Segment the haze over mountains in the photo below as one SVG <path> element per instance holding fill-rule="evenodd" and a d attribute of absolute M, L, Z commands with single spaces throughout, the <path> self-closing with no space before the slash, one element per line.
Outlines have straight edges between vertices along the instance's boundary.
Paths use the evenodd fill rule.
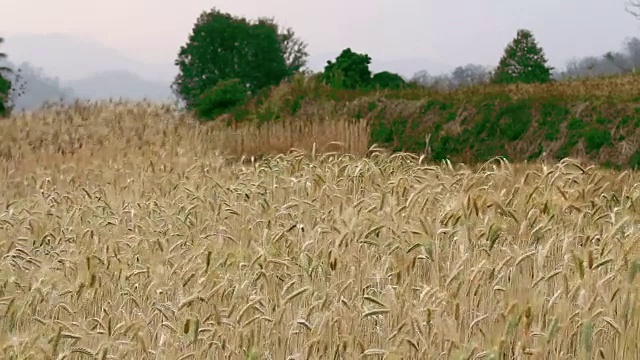
<path fill-rule="evenodd" d="M 9 55 L 9 59 L 15 62 L 27 61 L 44 69 L 50 76 L 56 76 L 65 81 L 78 80 L 99 72 L 117 70 L 126 70 L 153 81 L 169 81 L 173 78 L 174 67 L 172 63 L 164 64 L 149 64 L 128 57 L 114 49 L 104 46 L 99 43 L 76 36 L 65 34 L 21 34 L 10 36 L 5 36 L 4 51 Z"/>
<path fill-rule="evenodd" d="M 173 63 L 174 59 L 169 59 L 164 63 L 147 63 L 125 55 L 117 50 L 78 36 L 66 34 L 17 34 L 5 36 L 2 50 L 9 55 L 10 64 L 19 67 L 24 63 L 35 69 L 38 76 L 51 79 L 36 82 L 41 85 L 46 82 L 50 88 L 54 83 L 65 89 L 67 97 L 95 100 L 113 98 L 120 98 L 134 100 L 141 100 L 145 98 L 156 101 L 173 100 L 174 96 L 170 88 L 171 83 L 178 71 Z M 371 68 L 374 72 L 385 70 L 398 73 L 408 78 L 418 71 L 427 69 L 431 74 L 439 74 L 452 70 L 451 66 L 426 59 L 379 60 L 373 56 Z M 35 81 L 31 81 L 32 85 L 27 85 L 25 96 L 27 100 L 18 101 L 17 106 L 18 110 L 35 108 L 48 96 L 40 91 L 37 101 L 28 99 L 31 93 L 37 93 L 39 89 L 33 89 Z M 339 50 L 333 53 L 313 54 L 308 58 L 308 68 L 314 71 L 322 70 L 328 60 L 333 60 L 339 54 Z M 49 91 L 52 95 L 51 100 L 57 100 L 59 94 Z"/>

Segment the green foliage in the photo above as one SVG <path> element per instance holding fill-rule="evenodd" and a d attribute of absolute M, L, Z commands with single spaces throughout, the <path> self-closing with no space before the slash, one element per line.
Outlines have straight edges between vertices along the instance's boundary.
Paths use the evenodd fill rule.
<path fill-rule="evenodd" d="M 264 97 L 255 98 L 249 103 L 247 119 L 262 123 L 298 114 L 302 118 L 314 116 L 367 119 L 370 127 L 370 145 L 377 144 L 393 151 L 406 151 L 416 153 L 428 152 L 430 160 L 448 159 L 471 164 L 486 161 L 498 155 L 515 161 L 534 160 L 543 155 L 558 158 L 573 156 L 576 145 L 583 143 L 589 157 L 593 160 L 598 151 L 629 134 L 638 118 L 636 103 L 629 97 L 603 100 L 586 95 L 554 96 L 545 91 L 522 94 L 518 88 L 490 85 L 482 89 L 461 90 L 452 92 L 439 92 L 421 89 L 401 89 L 382 92 L 374 91 L 372 86 L 355 89 L 335 88 L 322 82 L 322 76 L 317 74 L 306 76 L 299 74 L 294 79 L 272 89 L 265 89 Z M 626 157 L 611 160 L 612 167 L 628 162 Z"/>
<path fill-rule="evenodd" d="M 11 88 L 11 82 L 5 78 L 0 73 L 0 117 L 5 117 L 9 115 L 8 100 L 9 96 L 9 92 Z"/>
<path fill-rule="evenodd" d="M 629 167 L 635 170 L 636 170 L 640 169 L 640 150 L 637 150 L 630 158 L 628 164 Z"/>
<path fill-rule="evenodd" d="M 371 84 L 372 76 L 369 66 L 371 62 L 371 58 L 366 54 L 361 54 L 353 52 L 350 48 L 342 50 L 340 55 L 336 58 L 335 62 L 328 61 L 323 73 L 322 78 L 323 82 L 337 89 L 354 89 L 367 87 Z"/>
<path fill-rule="evenodd" d="M 431 150 L 433 160 L 437 161 L 444 160 L 457 153 L 458 153 L 457 144 L 457 140 L 454 136 L 445 135 L 435 139 Z"/>
<path fill-rule="evenodd" d="M 549 100 L 542 103 L 540 107 L 540 119 L 538 123 L 540 127 L 544 130 L 544 140 L 549 141 L 553 141 L 557 139 L 561 129 L 561 124 L 565 122 L 570 113 L 568 109 L 557 101 L 555 100 Z"/>
<path fill-rule="evenodd" d="M 532 122 L 532 118 L 531 105 L 525 100 L 520 100 L 520 101 L 509 103 L 495 115 L 495 121 L 501 124 L 497 132 L 498 136 L 504 136 L 507 141 L 515 141 L 521 138 L 528 130 Z"/>
<path fill-rule="evenodd" d="M 554 68 L 546 66 L 547 60 L 543 50 L 538 45 L 532 33 L 528 30 L 524 29 L 520 29 L 517 33 L 516 38 L 510 43 L 507 46 L 492 77 L 492 82 L 498 84 L 523 83 L 545 83 L 551 81 L 551 72 Z"/>
<path fill-rule="evenodd" d="M 511 141 L 519 139 L 528 129 L 532 122 L 531 106 L 527 100 L 521 100 L 509 102 L 504 105 L 496 111 L 496 103 L 499 104 L 497 100 L 493 102 L 487 102 L 480 106 L 480 111 L 481 117 L 473 126 L 474 135 L 484 139 L 491 140 L 497 137 L 501 137 Z"/>
<path fill-rule="evenodd" d="M 426 114 L 427 113 L 431 110 L 433 109 L 437 109 L 441 111 L 445 111 L 449 109 L 451 106 L 451 104 L 437 99 L 429 99 L 424 106 L 421 112 L 422 114 Z"/>
<path fill-rule="evenodd" d="M 527 157 L 527 160 L 530 161 L 537 159 L 541 156 L 544 150 L 544 148 L 542 142 L 538 142 L 538 147 L 536 151 Z"/>
<path fill-rule="evenodd" d="M 372 112 L 377 108 L 378 104 L 374 101 L 369 101 L 368 106 L 368 111 L 371 112 Z"/>
<path fill-rule="evenodd" d="M 567 139 L 556 153 L 556 159 L 560 160 L 569 156 L 571 151 L 579 142 L 582 137 L 587 126 L 586 122 L 579 118 L 572 118 L 567 125 L 567 133 L 568 137 Z"/>
<path fill-rule="evenodd" d="M 258 22 L 272 27 L 278 35 L 285 60 L 287 68 L 287 77 L 293 76 L 297 73 L 300 72 L 307 62 L 307 58 L 309 55 L 307 51 L 307 44 L 303 42 L 300 38 L 297 38 L 292 28 L 281 28 L 281 26 L 275 22 L 274 18 L 260 18 Z"/>
<path fill-rule="evenodd" d="M 609 131 L 605 129 L 591 128 L 586 130 L 584 136 L 586 148 L 587 152 L 598 152 L 603 146 L 611 144 L 611 135 Z"/>
<path fill-rule="evenodd" d="M 388 125 L 385 121 L 375 121 L 371 127 L 370 139 L 372 144 L 387 144 L 393 142 L 394 136 L 393 132 L 392 127 Z"/>
<path fill-rule="evenodd" d="M 400 89 L 405 88 L 407 84 L 405 80 L 399 75 L 391 72 L 383 71 L 373 75 L 372 82 L 373 87 L 379 89 L 391 89 L 396 90 Z"/>
<path fill-rule="evenodd" d="M 180 71 L 173 84 L 174 91 L 191 109 L 201 94 L 217 85 L 221 81 L 238 78 L 252 94 L 263 88 L 278 84 L 302 64 L 305 56 L 304 46 L 294 38 L 290 29 L 284 34 L 279 34 L 276 25 L 272 20 L 264 19 L 254 22 L 212 9 L 211 11 L 202 13 L 197 20 L 186 44 L 181 46 L 176 63 Z M 287 53 L 288 46 L 292 50 Z M 288 45 L 282 41 L 289 41 Z"/>
<path fill-rule="evenodd" d="M 584 130 L 586 126 L 586 124 L 582 119 L 576 118 L 572 118 L 569 122 L 567 128 L 570 134 L 577 134 Z"/>
<path fill-rule="evenodd" d="M 610 118 L 614 108 L 604 112 L 607 116 L 597 113 L 597 108 L 588 108 L 583 111 L 586 117 L 570 118 L 571 104 L 555 98 L 544 97 L 534 98 L 529 97 L 512 99 L 502 96 L 480 96 L 474 99 L 430 99 L 413 108 L 413 115 L 406 115 L 407 107 L 401 116 L 396 115 L 399 105 L 393 105 L 381 110 L 373 120 L 371 127 L 371 141 L 394 151 L 402 150 L 416 152 L 424 151 L 425 136 L 430 135 L 429 146 L 431 159 L 435 161 L 446 159 L 473 163 L 485 161 L 496 156 L 509 157 L 518 161 L 538 159 L 546 150 L 560 159 L 572 155 L 572 150 L 582 140 L 589 155 L 597 154 L 603 146 L 610 146 L 613 142 L 611 134 L 612 123 L 602 120 Z M 545 141 L 558 141 L 562 135 L 566 139 L 556 145 L 546 146 Z M 515 153 L 525 149 L 528 153 Z M 456 120 L 454 127 L 448 125 Z"/>
<path fill-rule="evenodd" d="M 212 119 L 242 104 L 247 98 L 247 89 L 238 78 L 233 80 L 222 81 L 212 88 L 204 92 L 198 99 L 195 105 L 196 114 L 201 118 L 208 119 Z"/>
<path fill-rule="evenodd" d="M 12 84 L 10 80 L 6 76 L 6 74 L 12 71 L 8 68 L 0 66 L 0 117 L 5 117 L 9 115 L 10 111 L 9 100 L 10 102 L 10 93 L 12 88 Z M 4 59 L 8 56 L 4 53 L 0 53 L 0 59 Z M 0 44 L 5 40 L 0 37 Z"/>

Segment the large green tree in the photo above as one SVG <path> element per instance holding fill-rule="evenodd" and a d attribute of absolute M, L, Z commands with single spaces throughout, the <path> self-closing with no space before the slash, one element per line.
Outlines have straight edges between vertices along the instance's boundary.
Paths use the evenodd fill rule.
<path fill-rule="evenodd" d="M 262 19 L 254 22 L 213 9 L 204 13 L 199 16 L 185 45 L 181 46 L 176 63 L 180 70 L 172 86 L 177 96 L 184 100 L 188 108 L 193 108 L 204 93 L 222 81 L 237 79 L 252 93 L 269 86 L 278 84 L 292 72 L 305 57 L 306 53 L 300 55 L 303 59 L 292 55 L 287 63 L 287 52 L 289 48 L 294 55 L 304 53 L 304 46 L 298 45 L 302 42 L 297 40 L 289 28 L 284 35 L 279 33 L 274 21 Z M 289 43 L 282 43 L 285 39 Z"/>
<path fill-rule="evenodd" d="M 531 31 L 524 29 L 519 29 L 514 40 L 508 44 L 492 77 L 492 82 L 504 84 L 513 83 L 543 83 L 551 81 L 553 68 L 548 66 L 546 57 L 542 48 L 539 47 Z"/>

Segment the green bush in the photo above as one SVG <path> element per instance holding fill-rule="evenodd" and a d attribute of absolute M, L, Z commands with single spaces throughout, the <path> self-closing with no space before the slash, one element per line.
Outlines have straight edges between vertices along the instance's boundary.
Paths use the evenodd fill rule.
<path fill-rule="evenodd" d="M 521 138 L 528 130 L 532 122 L 531 105 L 525 100 L 522 100 L 510 103 L 500 110 L 499 110 L 495 116 L 495 120 L 500 122 L 501 126 L 499 128 L 498 133 L 504 137 L 509 141 L 515 141 Z"/>
<path fill-rule="evenodd" d="M 637 150 L 630 158 L 628 164 L 628 166 L 634 170 L 636 170 L 640 169 L 640 150 Z"/>
<path fill-rule="evenodd" d="M 0 73 L 0 118 L 8 116 L 10 111 L 6 103 L 8 102 L 9 94 L 11 87 L 11 82 L 4 78 Z"/>
<path fill-rule="evenodd" d="M 394 136 L 392 127 L 382 120 L 378 119 L 374 122 L 373 122 L 371 126 L 371 131 L 370 135 L 371 139 L 371 143 L 375 143 L 379 145 L 385 145 L 393 142 Z"/>
<path fill-rule="evenodd" d="M 544 139 L 548 141 L 556 141 L 561 131 L 561 124 L 564 123 L 570 114 L 570 111 L 562 104 L 556 100 L 549 100 L 542 103 L 540 107 L 540 118 L 538 122 L 539 126 L 544 130 Z"/>
<path fill-rule="evenodd" d="M 241 83 L 239 79 L 233 79 L 222 81 L 212 88 L 204 92 L 198 99 L 195 108 L 196 114 L 203 119 L 213 119 L 223 114 L 244 103 L 248 97 L 248 93 L 246 87 Z"/>
<path fill-rule="evenodd" d="M 611 143 L 611 136 L 610 132 L 604 129 L 590 129 L 585 132 L 584 136 L 587 152 L 595 152 L 599 151 L 602 147 Z"/>
<path fill-rule="evenodd" d="M 386 71 L 385 71 L 374 74 L 372 78 L 372 84 L 374 88 L 379 89 L 391 89 L 396 90 L 401 89 L 406 87 L 406 82 L 400 75 Z"/>

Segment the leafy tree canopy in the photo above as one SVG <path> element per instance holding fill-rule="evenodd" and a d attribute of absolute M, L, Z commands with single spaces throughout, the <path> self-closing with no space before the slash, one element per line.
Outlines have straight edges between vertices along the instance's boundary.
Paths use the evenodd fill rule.
<path fill-rule="evenodd" d="M 369 68 L 372 59 L 366 54 L 361 54 L 354 52 L 349 48 L 342 50 L 340 55 L 336 58 L 335 62 L 328 61 L 323 73 L 322 80 L 327 84 L 335 88 L 354 89 L 370 86 L 372 74 Z"/>
<path fill-rule="evenodd" d="M 286 29 L 283 34 L 278 33 L 278 27 L 272 19 L 261 19 L 255 22 L 218 11 L 214 8 L 210 11 L 202 13 L 197 20 L 186 44 L 180 48 L 176 64 L 179 68 L 179 73 L 173 84 L 174 91 L 186 104 L 188 108 L 192 108 L 203 93 L 217 85 L 221 81 L 237 79 L 252 93 L 269 86 L 276 85 L 304 65 L 306 54 L 304 43 L 295 37 L 292 29 Z"/>
<path fill-rule="evenodd" d="M 543 83 L 551 81 L 553 68 L 547 66 L 547 60 L 543 50 L 538 45 L 531 31 L 524 29 L 520 29 L 517 33 L 516 38 L 508 44 L 492 78 L 492 82 L 505 84 L 518 82 L 525 83 Z"/>

